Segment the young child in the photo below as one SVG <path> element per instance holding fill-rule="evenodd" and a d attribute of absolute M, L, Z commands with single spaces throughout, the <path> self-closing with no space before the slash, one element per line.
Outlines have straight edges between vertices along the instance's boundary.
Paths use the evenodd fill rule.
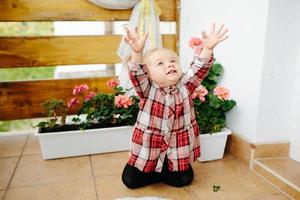
<path fill-rule="evenodd" d="M 191 65 L 193 75 L 189 77 L 182 73 L 177 54 L 174 52 L 164 48 L 151 50 L 143 56 L 143 49 L 147 38 L 147 34 L 140 34 L 137 29 L 133 31 L 126 30 L 125 41 L 131 46 L 133 53 L 128 65 L 130 79 L 136 91 L 140 98 L 140 109 L 137 121 L 135 125 L 131 143 L 131 148 L 129 160 L 123 171 L 122 178 L 123 183 L 129 188 L 136 188 L 155 183 L 162 182 L 173 186 L 180 187 L 188 185 L 192 182 L 194 174 L 191 164 L 194 161 L 200 156 L 199 139 L 199 128 L 196 122 L 192 97 L 193 92 L 197 88 L 208 73 L 213 63 L 213 50 L 216 45 L 227 38 L 226 33 L 228 29 L 223 29 L 223 25 L 215 32 L 215 24 L 212 24 L 209 34 L 202 32 L 203 39 L 202 49 L 198 55 L 195 55 L 194 60 Z"/>

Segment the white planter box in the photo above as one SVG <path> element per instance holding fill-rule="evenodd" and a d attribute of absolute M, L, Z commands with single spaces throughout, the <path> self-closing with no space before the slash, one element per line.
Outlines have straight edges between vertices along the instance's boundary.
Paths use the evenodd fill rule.
<path fill-rule="evenodd" d="M 219 132 L 211 134 L 201 134 L 200 137 L 200 146 L 201 156 L 197 159 L 202 162 L 214 160 L 221 159 L 223 158 L 224 154 L 225 147 L 228 135 L 230 135 L 232 131 L 226 128 L 223 128 L 221 132 Z"/>
<path fill-rule="evenodd" d="M 129 150 L 131 137 L 133 130 L 133 126 L 124 126 L 120 127 L 105 128 L 95 129 L 89 129 L 82 131 L 81 130 L 61 132 L 43 133 L 34 133 L 39 139 L 40 144 L 42 153 L 44 159 L 49 159 L 67 157 L 85 155 L 96 154 L 101 153 L 122 151 Z"/>

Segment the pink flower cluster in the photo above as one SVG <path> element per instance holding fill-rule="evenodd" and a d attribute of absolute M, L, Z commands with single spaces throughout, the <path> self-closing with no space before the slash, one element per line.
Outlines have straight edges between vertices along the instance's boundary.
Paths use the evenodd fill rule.
<path fill-rule="evenodd" d="M 89 89 L 88 85 L 86 84 L 81 84 L 83 85 L 75 86 L 73 90 L 73 95 L 76 95 L 81 93 Z"/>
<path fill-rule="evenodd" d="M 68 103 L 67 107 L 68 107 L 69 110 L 71 108 L 74 107 L 80 103 L 80 102 L 76 97 L 72 97 Z"/>
<path fill-rule="evenodd" d="M 199 55 L 201 53 L 202 45 L 202 40 L 200 38 L 194 37 L 192 38 L 191 38 L 189 42 L 189 46 L 195 50 L 195 53 Z"/>
<path fill-rule="evenodd" d="M 189 44 L 191 48 L 193 48 L 197 46 L 200 46 L 202 44 L 202 40 L 200 38 L 194 37 L 190 39 Z"/>
<path fill-rule="evenodd" d="M 72 95 L 82 95 L 80 96 L 84 95 L 85 91 L 89 90 L 89 88 L 87 84 L 81 84 L 83 85 L 75 86 L 72 93 L 74 94 Z M 80 101 L 78 97 L 72 97 L 68 103 L 67 105 L 68 109 L 70 109 L 80 104 Z M 92 99 L 96 94 L 95 92 L 90 92 L 85 96 L 83 97 L 84 101 L 88 101 Z"/>
<path fill-rule="evenodd" d="M 230 94 L 229 90 L 226 88 L 222 86 L 219 86 L 214 89 L 214 94 L 218 96 L 219 99 L 223 100 L 227 100 L 229 98 Z"/>
<path fill-rule="evenodd" d="M 132 105 L 132 101 L 131 98 L 125 95 L 119 95 L 115 97 L 115 102 L 114 102 L 116 106 L 116 107 L 120 108 L 122 107 L 127 108 Z"/>
<path fill-rule="evenodd" d="M 229 99 L 230 93 L 230 91 L 226 88 L 222 86 L 217 86 L 214 90 L 214 95 L 215 95 L 221 100 L 225 100 Z M 205 101 L 205 97 L 208 93 L 208 90 L 202 85 L 201 85 L 197 87 L 192 96 L 193 99 L 198 98 L 199 98 L 201 102 L 203 102 Z"/>
<path fill-rule="evenodd" d="M 113 89 L 119 85 L 119 80 L 115 79 L 112 79 L 107 82 L 107 86 L 112 89 Z"/>
<path fill-rule="evenodd" d="M 95 92 L 91 92 L 86 96 L 85 97 L 85 101 L 88 101 L 92 99 L 96 94 Z"/>
<path fill-rule="evenodd" d="M 208 93 L 208 91 L 203 85 L 199 85 L 201 86 L 198 86 L 192 96 L 193 100 L 194 99 L 198 97 L 202 103 L 203 102 L 205 101 L 205 97 Z"/>

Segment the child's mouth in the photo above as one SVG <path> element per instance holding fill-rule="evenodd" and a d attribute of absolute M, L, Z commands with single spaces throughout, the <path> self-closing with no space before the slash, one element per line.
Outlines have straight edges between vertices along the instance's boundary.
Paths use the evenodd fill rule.
<path fill-rule="evenodd" d="M 172 74 L 176 74 L 178 72 L 175 70 L 170 70 L 167 74 L 167 75 Z"/>

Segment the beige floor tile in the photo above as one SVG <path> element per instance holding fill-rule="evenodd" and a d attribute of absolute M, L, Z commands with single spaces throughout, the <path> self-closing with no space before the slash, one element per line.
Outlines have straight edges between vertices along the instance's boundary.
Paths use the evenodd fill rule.
<path fill-rule="evenodd" d="M 0 136 L 0 158 L 7 157 L 11 157 L 20 156 L 23 150 L 24 145 L 27 137 L 27 135 L 17 135 L 13 136 Z"/>
<path fill-rule="evenodd" d="M 18 158 L 1 158 L 0 161 L 0 190 L 5 190 L 10 180 L 16 165 L 18 160 Z"/>
<path fill-rule="evenodd" d="M 3 199 L 4 195 L 5 190 L 4 192 L 4 190 L 0 190 L 0 199 Z"/>
<path fill-rule="evenodd" d="M 271 169 L 291 182 L 300 187 L 300 163 L 297 162 L 289 158 L 274 158 L 270 159 L 259 159 L 260 162 L 264 164 Z"/>
<path fill-rule="evenodd" d="M 215 199 L 222 200 L 258 200 L 270 197 L 270 196 L 274 195 L 279 198 L 286 199 L 281 193 L 265 182 L 248 169 L 247 166 L 235 159 L 229 159 L 225 160 L 203 163 L 196 163 L 193 165 L 195 173 L 195 178 L 192 184 L 186 188 L 192 195 L 194 199 L 205 200 Z M 221 189 L 217 192 L 213 192 L 213 185 L 221 186 Z"/>
<path fill-rule="evenodd" d="M 226 152 L 224 154 L 223 160 L 231 159 L 235 159 L 234 156 L 233 156 L 230 154 Z"/>
<path fill-rule="evenodd" d="M 96 194 L 94 185 L 93 181 L 90 177 L 89 179 L 82 179 L 63 182 L 40 185 L 36 186 L 32 186 L 16 188 L 8 190 L 5 196 L 5 200 L 96 200 Z"/>
<path fill-rule="evenodd" d="M 280 194 L 273 194 L 275 195 L 271 195 L 267 197 L 260 199 L 258 200 L 289 200 L 289 198 L 287 198 L 287 197 Z"/>
<path fill-rule="evenodd" d="M 35 185 L 48 183 L 52 183 L 82 178 L 85 177 L 92 177 L 90 161 L 88 156 L 69 158 L 50 160 L 43 160 L 41 155 L 32 155 L 28 156 L 23 156 L 21 159 L 11 183 L 10 188 L 25 186 Z"/>
<path fill-rule="evenodd" d="M 98 177 L 100 177 L 108 175 L 114 175 L 121 174 L 128 160 L 128 151 L 124 152 L 120 152 L 104 154 L 95 155 L 91 156 L 92 164 L 95 176 Z"/>
<path fill-rule="evenodd" d="M 23 155 L 32 155 L 41 154 L 41 151 L 39 142 L 38 137 L 37 138 L 34 134 L 30 134 L 27 142 L 25 145 L 25 149 L 24 150 Z"/>
<path fill-rule="evenodd" d="M 115 176 L 107 176 L 100 178 L 96 178 L 96 185 L 99 199 L 104 200 L 112 200 L 116 198 L 133 197 L 156 196 L 158 196 L 164 198 L 169 198 L 175 200 L 190 200 L 192 199 L 190 195 L 188 193 L 185 188 L 177 188 L 163 184 L 163 183 L 156 184 L 133 190 L 128 188 L 123 184 L 121 180 L 121 176 L 117 175 L 113 175 Z"/>

